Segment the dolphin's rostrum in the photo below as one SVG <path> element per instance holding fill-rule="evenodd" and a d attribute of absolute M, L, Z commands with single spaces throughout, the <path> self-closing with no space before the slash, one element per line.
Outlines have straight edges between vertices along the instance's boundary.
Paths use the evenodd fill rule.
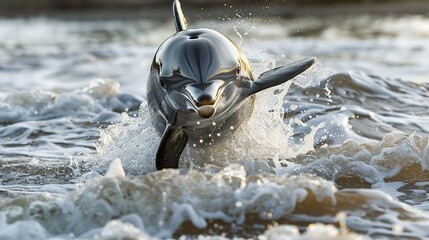
<path fill-rule="evenodd" d="M 229 39 L 215 30 L 204 28 L 188 29 L 186 20 L 181 9 L 180 2 L 176 0 L 173 4 L 173 13 L 177 32 L 165 41 L 159 48 L 156 53 L 152 64 L 147 87 L 147 97 L 149 109 L 155 126 L 158 132 L 162 133 L 161 141 L 156 155 L 156 166 L 158 170 L 165 168 L 177 168 L 181 153 L 189 141 L 195 144 L 207 146 L 215 143 L 226 137 L 238 127 L 242 121 L 246 120 L 253 110 L 254 94 L 262 90 L 281 84 L 303 72 L 315 63 L 316 58 L 309 58 L 284 66 L 273 69 L 261 74 L 258 80 L 254 80 L 248 61 L 237 46 Z"/>

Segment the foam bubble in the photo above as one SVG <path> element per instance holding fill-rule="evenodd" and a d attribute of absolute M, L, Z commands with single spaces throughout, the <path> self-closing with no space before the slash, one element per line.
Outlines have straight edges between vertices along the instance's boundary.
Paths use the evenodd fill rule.
<path fill-rule="evenodd" d="M 305 232 L 301 234 L 296 226 L 284 225 L 276 226 L 266 231 L 259 239 L 264 240 L 275 240 L 279 239 L 288 240 L 314 240 L 318 239 L 335 240 L 342 240 L 340 239 L 349 240 L 358 240 L 371 239 L 370 237 L 361 235 L 356 233 L 342 232 L 332 225 L 327 225 L 320 223 L 311 224 Z"/>
<path fill-rule="evenodd" d="M 0 212 L 0 229 L 3 229 L 0 232 L 0 239 L 8 240 L 17 239 L 28 239 L 39 240 L 48 239 L 49 235 L 39 222 L 35 221 L 29 220 L 20 221 L 12 223 L 8 223 L 5 214 Z"/>

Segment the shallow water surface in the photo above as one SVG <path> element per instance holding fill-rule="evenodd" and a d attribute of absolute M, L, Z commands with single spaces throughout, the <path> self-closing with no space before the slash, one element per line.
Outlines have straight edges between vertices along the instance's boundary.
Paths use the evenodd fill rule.
<path fill-rule="evenodd" d="M 214 146 L 187 146 L 181 158 L 180 169 L 155 172 L 154 156 L 160 139 L 150 121 L 145 98 L 145 85 L 153 55 L 161 42 L 175 31 L 173 23 L 149 19 L 70 20 L 38 17 L 0 20 L 0 219 L 0 239 L 154 239 L 158 238 L 203 239 L 256 238 L 265 239 L 429 239 L 428 171 L 429 163 L 429 59 L 429 17 L 417 15 L 395 16 L 303 17 L 292 19 L 252 18 L 250 14 L 240 14 L 231 19 L 203 19 L 189 24 L 214 28 L 231 37 L 243 50 L 250 60 L 255 76 L 271 68 L 309 56 L 316 56 L 319 60 L 315 66 L 292 81 L 257 95 L 254 112 L 248 122 L 239 127 L 233 136 Z"/>

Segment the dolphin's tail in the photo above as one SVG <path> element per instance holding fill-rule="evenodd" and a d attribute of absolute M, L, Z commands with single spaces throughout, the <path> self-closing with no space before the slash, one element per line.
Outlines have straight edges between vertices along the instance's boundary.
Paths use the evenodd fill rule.
<path fill-rule="evenodd" d="M 186 19 L 183 13 L 180 2 L 179 0 L 175 0 L 173 3 L 173 13 L 176 29 L 177 32 L 179 32 L 187 29 L 188 28 Z"/>

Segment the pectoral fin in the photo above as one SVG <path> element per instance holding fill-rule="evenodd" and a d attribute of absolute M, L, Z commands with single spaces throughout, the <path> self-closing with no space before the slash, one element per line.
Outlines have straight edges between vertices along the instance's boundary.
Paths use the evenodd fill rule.
<path fill-rule="evenodd" d="M 156 169 L 159 170 L 166 168 L 178 168 L 178 164 L 181 154 L 187 143 L 188 139 L 187 135 L 182 128 L 173 127 L 171 124 L 168 124 L 163 134 L 156 156 Z"/>
<path fill-rule="evenodd" d="M 316 62 L 316 57 L 308 58 L 293 63 L 288 65 L 275 68 L 261 74 L 258 80 L 252 82 L 250 89 L 250 95 L 254 94 L 262 90 L 281 84 L 293 78 L 306 70 L 310 67 Z"/>

